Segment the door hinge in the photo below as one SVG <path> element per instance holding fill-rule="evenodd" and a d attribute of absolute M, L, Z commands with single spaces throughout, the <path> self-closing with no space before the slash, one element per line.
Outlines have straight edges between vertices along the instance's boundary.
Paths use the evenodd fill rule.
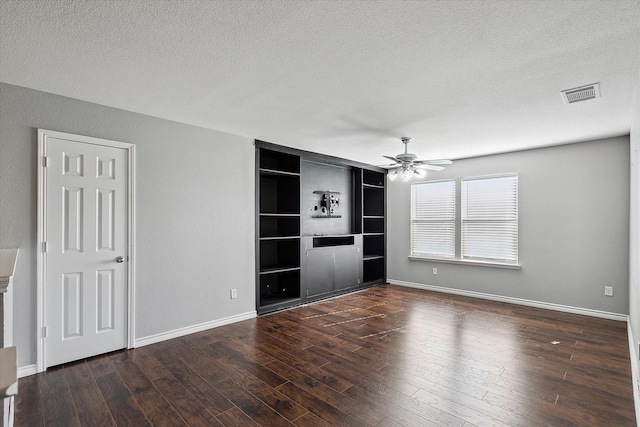
<path fill-rule="evenodd" d="M 47 252 L 47 242 L 42 242 L 42 252 L 45 253 Z"/>
<path fill-rule="evenodd" d="M 43 338 L 46 338 L 48 334 L 48 330 L 46 326 L 45 325 L 42 329 Z"/>
<path fill-rule="evenodd" d="M 42 167 L 46 168 L 47 166 L 48 168 L 48 157 L 44 156 L 42 158 Z"/>

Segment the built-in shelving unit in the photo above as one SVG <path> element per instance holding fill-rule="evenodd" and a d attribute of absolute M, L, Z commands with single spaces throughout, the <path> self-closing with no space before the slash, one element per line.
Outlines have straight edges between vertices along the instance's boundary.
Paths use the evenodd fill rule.
<path fill-rule="evenodd" d="M 385 220 L 386 174 L 383 169 L 350 161 L 275 145 L 256 140 L 256 293 L 258 314 L 263 314 L 386 282 L 386 225 Z"/>
<path fill-rule="evenodd" d="M 287 153 L 258 148 L 256 161 L 258 166 L 257 183 L 259 212 L 256 220 L 258 241 L 256 246 L 258 267 L 257 290 L 258 312 L 264 313 L 300 303 L 300 157 Z"/>
<path fill-rule="evenodd" d="M 362 222 L 363 244 L 363 280 L 364 284 L 382 283 L 386 278 L 385 269 L 386 265 L 385 260 L 386 248 L 385 225 L 385 173 L 364 169 L 362 171 Z"/>

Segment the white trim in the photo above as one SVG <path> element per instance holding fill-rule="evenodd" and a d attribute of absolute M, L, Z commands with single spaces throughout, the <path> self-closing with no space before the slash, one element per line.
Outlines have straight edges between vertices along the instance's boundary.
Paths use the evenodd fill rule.
<path fill-rule="evenodd" d="M 508 173 L 489 174 L 485 175 L 481 175 L 462 177 L 459 179 L 469 181 L 473 180 L 486 179 L 494 178 L 511 177 L 519 177 L 518 173 L 514 172 L 506 172 Z"/>
<path fill-rule="evenodd" d="M 18 367 L 18 378 L 21 378 L 37 374 L 38 372 L 37 365 L 35 364 L 30 364 L 32 365 L 27 365 L 22 367 Z"/>
<path fill-rule="evenodd" d="M 46 142 L 48 138 L 59 138 L 81 143 L 105 146 L 127 150 L 127 189 L 129 193 L 129 197 L 127 201 L 128 237 L 129 262 L 127 262 L 128 277 L 127 310 L 128 325 L 127 330 L 127 348 L 133 348 L 135 328 L 135 209 L 135 144 L 43 129 L 38 129 L 38 171 L 37 242 L 37 307 L 36 340 L 37 344 L 36 355 L 36 364 L 27 367 L 35 366 L 37 372 L 43 372 L 46 368 L 46 356 L 43 330 L 46 317 L 45 308 L 46 290 L 45 285 L 46 255 L 42 250 L 46 228 L 46 168 L 42 161 L 46 153 Z"/>
<path fill-rule="evenodd" d="M 631 324 L 627 318 L 627 328 L 629 347 L 632 378 L 632 383 L 633 395 L 636 418 L 636 424 L 640 426 L 640 378 L 638 370 L 638 361 L 640 356 L 637 351 L 639 349 L 634 341 L 634 336 L 632 331 Z"/>
<path fill-rule="evenodd" d="M 522 268 L 520 264 L 509 264 L 493 262 L 488 262 L 465 260 L 441 258 L 425 257 L 418 256 L 414 255 L 409 255 L 408 259 L 413 261 L 446 263 L 463 265 L 476 266 L 510 269 L 518 270 Z"/>
<path fill-rule="evenodd" d="M 128 327 L 128 348 L 134 348 L 135 338 L 135 292 L 136 242 L 135 236 L 136 218 L 136 146 L 130 143 L 128 150 L 128 193 L 129 193 L 127 218 L 128 220 L 128 254 L 129 258 L 128 267 L 128 311 L 127 315 Z"/>
<path fill-rule="evenodd" d="M 176 338 L 195 333 L 246 320 L 252 319 L 257 317 L 257 311 L 250 311 L 252 312 L 243 313 L 212 321 L 202 323 L 169 331 L 156 334 L 141 338 L 135 340 L 134 347 L 136 348 L 145 346 Z"/>
<path fill-rule="evenodd" d="M 37 173 L 37 240 L 36 248 L 37 254 L 37 308 L 36 331 L 36 372 L 41 372 L 45 370 L 43 329 L 44 321 L 44 300 L 45 296 L 44 287 L 44 272 L 46 268 L 46 258 L 43 253 L 43 245 L 46 225 L 45 218 L 45 209 L 44 202 L 46 199 L 46 172 L 43 162 L 45 151 L 44 143 L 45 137 L 44 130 L 38 129 L 38 155 L 37 160 L 38 164 Z"/>
<path fill-rule="evenodd" d="M 626 314 L 622 314 L 603 311 L 538 301 L 524 299 L 470 291 L 424 284 L 388 279 L 387 282 L 391 284 L 396 285 L 420 289 L 438 292 L 465 296 L 482 299 L 521 305 L 526 306 L 551 310 L 594 317 L 626 322 L 628 317 Z"/>

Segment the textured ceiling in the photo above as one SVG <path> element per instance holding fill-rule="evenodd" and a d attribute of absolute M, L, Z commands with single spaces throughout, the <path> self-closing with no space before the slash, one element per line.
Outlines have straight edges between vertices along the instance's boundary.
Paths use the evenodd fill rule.
<path fill-rule="evenodd" d="M 640 80 L 640 4 L 639 0 L 577 1 L 221 1 L 14 1 L 0 0 L 0 81 L 199 126 L 375 164 L 385 163 L 382 154 L 394 155 L 402 151 L 401 136 L 414 137 L 409 149 L 422 158 L 457 158 L 627 134 L 631 125 L 632 92 Z M 564 106 L 560 90 L 601 81 L 601 99 Z"/>

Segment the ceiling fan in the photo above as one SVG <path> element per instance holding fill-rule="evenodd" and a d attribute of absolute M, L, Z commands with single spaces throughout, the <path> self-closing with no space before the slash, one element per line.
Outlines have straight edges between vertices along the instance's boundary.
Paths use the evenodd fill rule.
<path fill-rule="evenodd" d="M 454 162 L 450 160 L 438 159 L 440 160 L 418 160 L 416 155 L 407 152 L 407 145 L 412 139 L 408 137 L 402 137 L 401 139 L 405 147 L 404 153 L 399 154 L 394 157 L 388 156 L 382 156 L 396 162 L 386 167 L 391 170 L 388 174 L 389 180 L 394 181 L 399 177 L 403 182 L 407 182 L 414 177 L 422 177 L 426 174 L 425 170 L 440 171 L 444 169 L 446 165 L 450 165 Z"/>

